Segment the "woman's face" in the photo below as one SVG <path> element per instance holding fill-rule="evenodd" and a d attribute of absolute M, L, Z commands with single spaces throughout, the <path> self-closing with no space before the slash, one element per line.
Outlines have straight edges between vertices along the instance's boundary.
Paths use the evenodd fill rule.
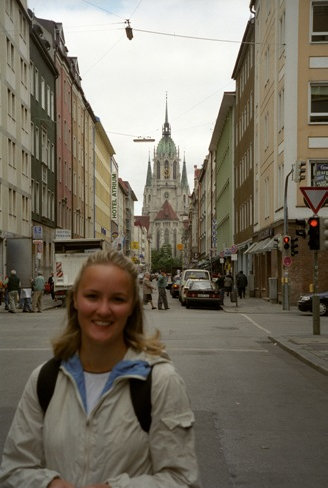
<path fill-rule="evenodd" d="M 77 290 L 74 296 L 74 306 L 77 310 L 78 320 L 81 330 L 81 340 L 84 348 L 91 347 L 96 344 L 112 347 L 125 348 L 124 337 L 124 329 L 128 318 L 131 314 L 133 310 L 134 298 L 134 288 L 132 278 L 128 272 L 112 264 L 98 264 L 87 267 L 83 273 Z"/>

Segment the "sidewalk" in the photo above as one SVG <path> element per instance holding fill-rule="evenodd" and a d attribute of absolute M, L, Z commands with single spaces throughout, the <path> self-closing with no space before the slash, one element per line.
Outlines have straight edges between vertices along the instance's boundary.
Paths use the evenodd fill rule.
<path fill-rule="evenodd" d="M 281 304 L 276 304 L 260 298 L 248 298 L 240 300 L 236 303 L 232 303 L 228 297 L 225 297 L 225 302 L 222 308 L 227 313 L 258 314 L 275 314 L 285 316 L 286 320 L 284 324 L 286 328 L 286 334 L 282 335 L 273 333 L 268 336 L 269 340 L 278 345 L 283 349 L 323 374 L 328 375 L 328 334 L 322 330 L 328 331 L 326 326 L 327 318 L 320 318 L 322 322 L 325 320 L 324 327 L 321 327 L 321 334 L 315 335 L 301 332 L 295 336 L 295 331 L 288 327 L 289 322 L 288 319 L 291 315 L 295 317 L 302 316 L 296 306 L 291 306 L 289 310 L 283 310 Z M 312 321 L 312 316 L 308 316 L 308 318 Z"/>

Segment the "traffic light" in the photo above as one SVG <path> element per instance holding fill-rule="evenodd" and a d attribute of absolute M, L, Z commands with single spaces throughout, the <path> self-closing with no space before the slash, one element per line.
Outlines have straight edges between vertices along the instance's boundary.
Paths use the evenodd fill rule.
<path fill-rule="evenodd" d="M 294 164 L 293 180 L 298 183 L 305 179 L 306 168 L 306 161 L 296 161 L 295 166 Z"/>
<path fill-rule="evenodd" d="M 298 239 L 296 236 L 295 238 L 291 238 L 291 256 L 294 256 L 299 253 L 298 248 Z"/>
<path fill-rule="evenodd" d="M 279 249 L 277 250 L 282 251 L 282 237 L 280 233 L 278 236 L 274 238 L 274 240 L 276 244 L 276 249 Z"/>
<path fill-rule="evenodd" d="M 312 217 L 308 219 L 308 237 L 309 235 L 308 245 L 310 250 L 319 250 L 320 248 L 320 221 L 319 217 Z"/>
<path fill-rule="evenodd" d="M 320 250 L 328 250 L 328 218 L 323 217 L 321 218 L 320 219 Z"/>
<path fill-rule="evenodd" d="M 291 237 L 287 235 L 284 235 L 283 238 L 283 246 L 284 254 L 285 256 L 289 256 L 291 253 Z"/>
<path fill-rule="evenodd" d="M 296 219 L 295 224 L 301 228 L 296 229 L 296 236 L 303 237 L 301 238 L 306 238 L 306 220 L 304 219 Z"/>

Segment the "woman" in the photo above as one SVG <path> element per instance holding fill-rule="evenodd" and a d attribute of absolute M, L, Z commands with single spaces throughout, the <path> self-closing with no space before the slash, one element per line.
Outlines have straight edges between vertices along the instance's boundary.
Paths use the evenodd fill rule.
<path fill-rule="evenodd" d="M 143 283 L 143 301 L 146 306 L 149 302 L 151 306 L 151 309 L 156 309 L 156 308 L 153 303 L 152 298 L 152 293 L 154 290 L 154 288 L 151 282 L 150 277 L 150 273 L 146 272 L 144 276 Z"/>
<path fill-rule="evenodd" d="M 91 255 L 80 271 L 68 300 L 67 307 L 68 318 L 65 330 L 53 344 L 54 356 L 62 360 L 54 392 L 44 416 L 35 390 L 40 366 L 31 374 L 19 404 L 5 445 L 0 473 L 1 487 L 54 488 L 166 488 L 199 487 L 192 425 L 194 421 L 184 383 L 165 354 L 157 336 L 146 338 L 143 331 L 142 307 L 139 299 L 136 270 L 132 262 L 121 254 L 113 251 L 100 251 Z M 151 408 L 152 418 L 149 434 L 143 431 L 133 410 L 129 387 L 129 377 L 146 378 L 152 368 Z"/>

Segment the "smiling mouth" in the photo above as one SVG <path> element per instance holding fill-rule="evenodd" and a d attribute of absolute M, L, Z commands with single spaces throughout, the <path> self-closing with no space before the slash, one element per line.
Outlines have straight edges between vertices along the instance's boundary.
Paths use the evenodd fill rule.
<path fill-rule="evenodd" d="M 92 322 L 97 326 L 102 327 L 109 327 L 114 322 L 110 321 L 111 322 L 105 321 L 96 321 Z"/>

